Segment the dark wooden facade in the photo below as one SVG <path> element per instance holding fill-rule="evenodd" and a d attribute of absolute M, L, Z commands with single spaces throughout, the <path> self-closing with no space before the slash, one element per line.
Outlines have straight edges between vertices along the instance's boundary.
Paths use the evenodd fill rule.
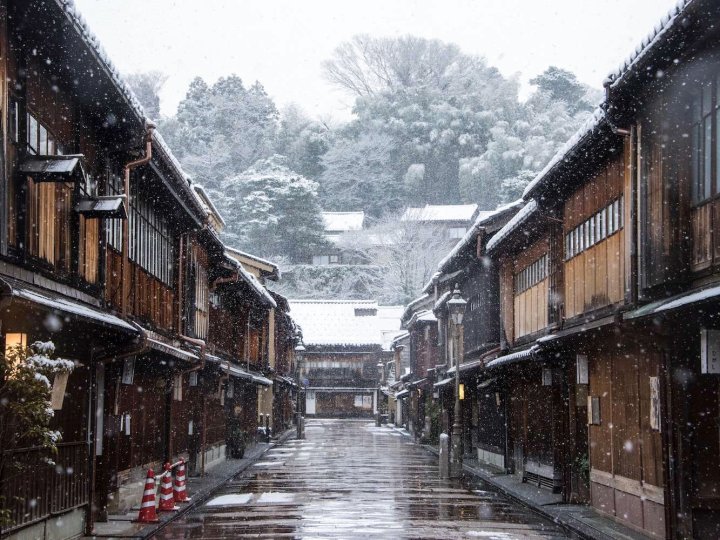
<path fill-rule="evenodd" d="M 478 414 L 462 415 L 465 429 L 479 430 L 475 444 L 481 460 L 562 492 L 565 502 L 587 502 L 596 510 L 653 538 L 716 537 L 720 528 L 720 476 L 713 464 L 720 453 L 716 419 L 720 413 L 716 374 L 700 360 L 708 353 L 702 347 L 716 347 L 720 301 L 720 252 L 716 229 L 720 183 L 718 169 L 720 50 L 716 45 L 720 32 L 709 21 L 720 14 L 717 3 L 701 0 L 681 3 L 660 23 L 642 49 L 608 79 L 605 103 L 526 191 L 524 204 L 535 207 L 501 230 L 488 253 L 478 248 L 475 261 L 467 257 L 468 250 L 456 248 L 439 270 L 435 299 L 451 289 L 450 281 L 459 282 L 472 311 L 476 294 L 463 284 L 481 275 L 476 262 L 488 257 L 497 265 L 498 349 L 470 355 L 466 330 L 463 381 L 475 380 Z M 489 312 L 495 311 L 493 297 L 482 301 Z"/>
<path fill-rule="evenodd" d="M 21 449 L 16 458 L 36 471 L 33 481 L 20 484 L 10 476 L 0 477 L 2 497 L 12 502 L 13 525 L 2 533 L 36 537 L 45 534 L 44 522 L 62 520 L 69 534 L 91 534 L 94 522 L 139 502 L 146 469 L 181 456 L 191 459 L 191 471 L 199 472 L 222 457 L 229 424 L 240 415 L 254 438 L 258 419 L 258 386 L 268 388 L 275 370 L 285 376 L 292 368 L 293 327 L 285 306 L 275 313 L 274 302 L 262 286 L 263 276 L 239 278 L 238 266 L 227 259 L 216 228 L 223 222 L 198 195 L 159 134 L 152 130 L 143 112 L 91 37 L 72 3 L 10 0 L 0 3 L 0 138 L 2 161 L 0 171 L 0 331 L 4 345 L 19 335 L 27 342 L 53 340 L 58 355 L 78 362 L 69 379 L 62 408 L 55 412 L 51 427 L 64 437 L 53 460 L 69 474 L 61 476 L 44 464 L 47 456 L 42 447 Z M 119 214 L 85 212 L 82 202 L 127 195 Z M 245 298 L 222 313 L 212 298 L 234 294 L 230 280 Z M 40 161 L 58 164 L 60 173 L 39 174 L 32 164 Z M 145 156 L 150 160 L 129 170 L 129 193 L 125 193 L 124 166 Z M 289 422 L 289 384 L 279 414 L 283 428 Z M 277 267 L 262 260 L 266 274 L 277 276 Z M 271 354 L 271 340 L 282 356 L 277 366 Z M 282 329 L 274 328 L 279 316 Z M 228 334 L 210 331 L 219 327 Z"/>

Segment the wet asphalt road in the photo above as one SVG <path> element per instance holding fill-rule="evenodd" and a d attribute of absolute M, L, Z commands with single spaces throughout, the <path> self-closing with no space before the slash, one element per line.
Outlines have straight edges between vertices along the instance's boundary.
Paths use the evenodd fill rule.
<path fill-rule="evenodd" d="M 306 423 L 306 440 L 291 440 L 267 453 L 262 460 L 228 483 L 203 505 L 159 533 L 158 538 L 168 539 L 301 538 L 415 538 L 431 539 L 476 538 L 504 540 L 519 538 L 568 538 L 562 529 L 532 513 L 482 484 L 469 485 L 438 478 L 437 459 L 391 428 L 378 428 L 370 421 L 310 420 Z"/>

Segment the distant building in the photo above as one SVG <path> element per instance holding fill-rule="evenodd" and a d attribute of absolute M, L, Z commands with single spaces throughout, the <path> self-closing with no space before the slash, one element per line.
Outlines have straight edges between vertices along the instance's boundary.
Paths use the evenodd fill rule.
<path fill-rule="evenodd" d="M 401 306 L 380 306 L 373 300 L 290 300 L 290 309 L 293 318 L 302 330 L 303 342 L 306 348 L 300 376 L 307 380 L 305 413 L 311 415 L 339 417 L 352 416 L 356 417 L 371 416 L 377 409 L 380 374 L 378 367 L 393 357 L 390 347 L 394 338 L 400 331 Z"/>
<path fill-rule="evenodd" d="M 328 241 L 330 246 L 325 252 L 312 254 L 312 264 L 317 266 L 335 264 L 346 264 L 350 262 L 346 260 L 342 251 L 338 246 L 338 242 L 341 236 L 345 233 L 362 230 L 365 223 L 365 214 L 362 210 L 357 212 L 322 212 L 322 217 L 324 224 L 325 237 Z"/>
<path fill-rule="evenodd" d="M 482 212 L 478 210 L 477 204 L 454 205 L 427 205 L 423 207 L 408 207 L 400 218 L 402 222 L 414 222 L 421 226 L 442 231 L 448 239 L 449 243 L 453 244 L 464 236 L 470 226 Z"/>

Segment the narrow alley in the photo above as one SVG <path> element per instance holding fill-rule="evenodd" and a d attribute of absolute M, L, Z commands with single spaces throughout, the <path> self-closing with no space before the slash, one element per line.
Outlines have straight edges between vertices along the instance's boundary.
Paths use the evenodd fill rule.
<path fill-rule="evenodd" d="M 318 420 L 308 420 L 305 440 L 293 439 L 271 451 L 245 473 L 230 481 L 199 508 L 159 533 L 158 537 L 164 539 L 195 538 L 433 538 L 442 539 L 471 537 L 508 540 L 516 538 L 565 538 L 566 534 L 557 526 L 540 518 L 484 485 L 462 485 L 456 480 L 439 480 L 437 459 L 393 428 L 376 426 L 367 420 Z"/>

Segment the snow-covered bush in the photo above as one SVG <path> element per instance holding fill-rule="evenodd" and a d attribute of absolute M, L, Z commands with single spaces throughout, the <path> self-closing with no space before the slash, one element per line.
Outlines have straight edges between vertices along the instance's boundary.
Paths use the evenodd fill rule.
<path fill-rule="evenodd" d="M 37 341 L 28 347 L 16 346 L 9 349 L 5 355 L 0 355 L 0 438 L 3 450 L 0 454 L 0 481 L 24 472 L 13 451 L 22 448 L 37 446 L 43 447 L 50 453 L 56 452 L 56 446 L 62 436 L 59 432 L 50 428 L 50 422 L 53 416 L 53 410 L 51 406 L 51 392 L 56 378 L 64 377 L 74 369 L 74 362 L 54 357 L 55 348 L 54 343 Z M 0 504 L 0 527 L 8 523 L 10 515 L 6 504 Z"/>

